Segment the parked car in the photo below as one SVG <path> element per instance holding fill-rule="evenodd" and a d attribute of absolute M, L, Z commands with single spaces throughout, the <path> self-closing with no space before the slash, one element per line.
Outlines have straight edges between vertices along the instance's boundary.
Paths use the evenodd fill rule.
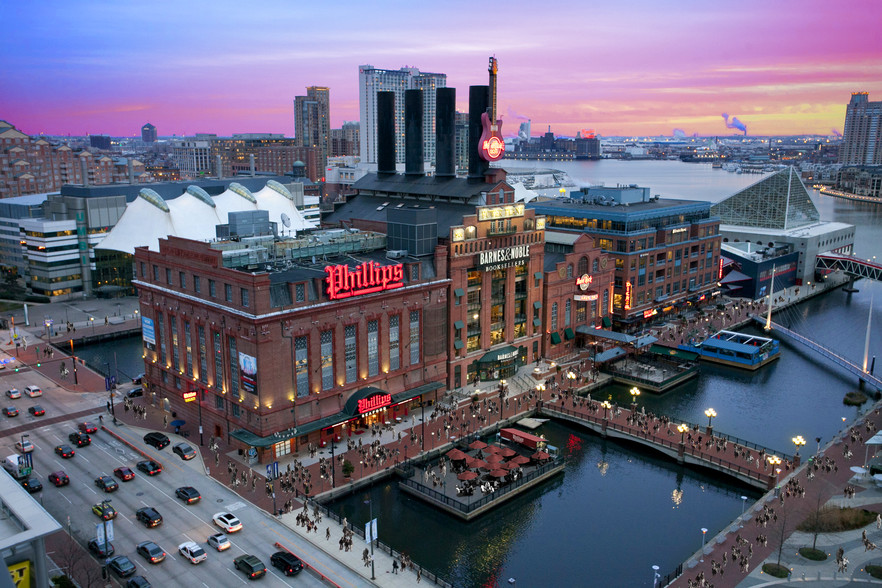
<path fill-rule="evenodd" d="M 142 576 L 134 576 L 129 579 L 126 584 L 126 588 L 150 588 L 152 586 L 148 580 Z"/>
<path fill-rule="evenodd" d="M 196 456 L 196 452 L 191 446 L 186 443 L 181 442 L 174 445 L 173 452 L 178 455 L 184 460 L 188 460 L 192 459 Z"/>
<path fill-rule="evenodd" d="M 165 559 L 167 554 L 155 543 L 151 541 L 144 541 L 146 542 L 139 543 L 136 548 L 136 552 L 141 555 L 151 563 L 156 564 L 161 562 Z"/>
<path fill-rule="evenodd" d="M 186 486 L 177 488 L 175 492 L 176 496 L 188 504 L 194 504 L 200 501 L 201 497 L 200 493 L 194 488 L 190 486 Z"/>
<path fill-rule="evenodd" d="M 146 374 L 142 373 L 133 378 L 131 383 L 138 385 L 142 384 L 142 380 L 145 375 Z"/>
<path fill-rule="evenodd" d="M 232 533 L 242 529 L 242 524 L 237 517 L 235 517 L 232 513 L 226 512 L 220 512 L 213 515 L 213 523 L 228 533 Z"/>
<path fill-rule="evenodd" d="M 57 487 L 63 486 L 69 484 L 70 481 L 68 475 L 63 471 L 57 471 L 49 474 L 48 479 L 53 484 Z"/>
<path fill-rule="evenodd" d="M 214 548 L 218 551 L 223 551 L 231 547 L 231 543 L 225 534 L 221 533 L 217 533 L 208 537 L 207 541 L 208 545 Z"/>
<path fill-rule="evenodd" d="M 108 501 L 103 501 L 92 506 L 92 510 L 94 514 L 103 520 L 113 520 L 117 515 L 117 511 Z"/>
<path fill-rule="evenodd" d="M 111 476 L 102 476 L 97 477 L 94 481 L 95 485 L 106 493 L 110 493 L 115 491 L 119 489 L 119 485 Z"/>
<path fill-rule="evenodd" d="M 31 398 L 41 397 L 43 394 L 42 390 L 38 386 L 32 385 L 28 385 L 30 386 L 26 386 L 24 390 L 27 395 Z"/>
<path fill-rule="evenodd" d="M 165 435 L 159 432 L 150 432 L 145 435 L 143 439 L 145 443 L 154 447 L 158 450 L 162 450 L 162 449 L 170 444 L 169 438 Z"/>
<path fill-rule="evenodd" d="M 88 550 L 99 558 L 105 558 L 111 556 L 115 551 L 113 544 L 109 542 L 106 543 L 95 538 L 93 538 L 88 543 Z"/>
<path fill-rule="evenodd" d="M 136 511 L 136 518 L 147 527 L 150 528 L 158 526 L 164 521 L 160 513 L 152 507 L 144 507 Z"/>
<path fill-rule="evenodd" d="M 13 406 L 8 406 L 3 409 L 5 416 L 10 417 L 15 417 L 19 415 L 19 411 L 17 407 Z"/>
<path fill-rule="evenodd" d="M 188 541 L 179 545 L 179 552 L 193 564 L 198 564 L 207 559 L 207 554 L 199 545 L 192 541 Z"/>
<path fill-rule="evenodd" d="M 21 398 L 21 392 L 15 388 L 14 388 L 7 390 L 6 395 L 8 398 L 13 399 L 17 399 Z"/>
<path fill-rule="evenodd" d="M 256 579 L 266 575 L 266 566 L 262 563 L 260 559 L 253 555 L 246 554 L 236 557 L 234 560 L 234 565 L 236 569 L 241 571 L 251 579 Z"/>
<path fill-rule="evenodd" d="M 161 473 L 162 469 L 161 465 L 159 463 L 152 460 L 145 460 L 137 463 L 137 469 L 151 476 L 157 475 Z"/>
<path fill-rule="evenodd" d="M 29 477 L 21 481 L 22 486 L 28 493 L 33 494 L 42 490 L 42 485 L 38 478 L 34 477 Z"/>
<path fill-rule="evenodd" d="M 297 575 L 303 568 L 303 564 L 301 560 L 289 552 L 283 551 L 278 551 L 271 556 L 271 565 L 282 571 L 287 576 Z"/>
<path fill-rule="evenodd" d="M 32 415 L 36 417 L 37 416 L 41 416 L 45 415 L 45 410 L 39 405 L 35 405 L 28 408 L 28 412 Z"/>
<path fill-rule="evenodd" d="M 86 433 L 79 431 L 68 434 L 69 441 L 79 447 L 87 446 L 91 444 L 91 437 Z"/>
<path fill-rule="evenodd" d="M 143 395 L 143 388 L 139 387 L 136 387 L 126 393 L 126 397 L 131 398 L 142 397 Z"/>
<path fill-rule="evenodd" d="M 78 426 L 78 430 L 85 433 L 90 434 L 97 432 L 98 428 L 94 423 L 86 421 L 79 424 Z"/>
<path fill-rule="evenodd" d="M 114 469 L 114 475 L 118 478 L 125 482 L 134 479 L 135 474 L 129 467 L 124 466 Z"/>
<path fill-rule="evenodd" d="M 17 450 L 23 453 L 28 453 L 33 451 L 35 447 L 31 441 L 27 439 L 23 439 L 16 442 L 15 446 Z"/>
<path fill-rule="evenodd" d="M 75 450 L 68 445 L 64 444 L 55 447 L 54 449 L 55 453 L 65 459 L 72 458 L 75 454 Z"/>
<path fill-rule="evenodd" d="M 110 569 L 121 578 L 133 575 L 137 569 L 134 563 L 130 561 L 128 557 L 124 555 L 119 555 L 107 561 L 107 564 Z"/>

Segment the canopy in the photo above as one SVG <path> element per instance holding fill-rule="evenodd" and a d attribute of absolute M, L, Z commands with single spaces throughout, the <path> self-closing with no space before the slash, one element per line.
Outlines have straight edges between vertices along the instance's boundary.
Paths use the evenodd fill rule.
<path fill-rule="evenodd" d="M 537 460 L 542 460 L 547 459 L 551 456 L 546 452 L 542 451 L 538 451 L 531 456 L 532 459 Z"/>
<path fill-rule="evenodd" d="M 488 475 L 494 477 L 503 477 L 508 473 L 506 470 L 502 469 L 498 469 L 489 472 Z"/>
<path fill-rule="evenodd" d="M 472 449 L 478 450 L 483 449 L 487 447 L 487 444 L 479 440 L 475 440 L 477 441 L 472 442 L 468 447 Z"/>
<path fill-rule="evenodd" d="M 448 458 L 454 461 L 465 460 L 463 459 L 469 458 L 467 454 L 460 450 L 455 448 L 450 451 L 446 454 Z"/>
<path fill-rule="evenodd" d="M 880 433 L 877 433 L 872 437 L 864 444 L 868 445 L 882 445 L 882 432 L 878 432 Z"/>
<path fill-rule="evenodd" d="M 503 457 L 501 455 L 497 454 L 490 454 L 486 456 L 485 461 L 488 463 L 497 463 L 503 461 Z"/>
<path fill-rule="evenodd" d="M 457 477 L 458 479 L 463 481 L 470 480 L 474 479 L 478 477 L 478 473 L 471 471 L 466 471 L 461 473 Z"/>
<path fill-rule="evenodd" d="M 498 453 L 504 457 L 511 457 L 515 455 L 516 455 L 516 451 L 510 448 L 501 448 Z"/>
<path fill-rule="evenodd" d="M 514 463 L 519 464 L 519 465 L 528 463 L 531 460 L 527 457 L 522 455 L 519 455 L 514 457 L 510 460 L 510 463 Z"/>

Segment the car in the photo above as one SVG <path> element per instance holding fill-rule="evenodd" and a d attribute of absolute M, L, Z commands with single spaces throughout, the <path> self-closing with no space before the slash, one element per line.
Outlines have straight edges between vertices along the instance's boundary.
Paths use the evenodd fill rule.
<path fill-rule="evenodd" d="M 115 480 L 109 476 L 101 476 L 97 477 L 94 481 L 95 485 L 106 493 L 110 493 L 115 491 L 119 489 L 119 484 Z"/>
<path fill-rule="evenodd" d="M 225 534 L 221 533 L 217 533 L 208 537 L 207 541 L 208 545 L 214 548 L 218 551 L 223 551 L 231 547 L 231 543 Z"/>
<path fill-rule="evenodd" d="M 114 469 L 114 475 L 118 478 L 125 482 L 129 481 L 135 478 L 135 474 L 129 467 L 124 466 Z"/>
<path fill-rule="evenodd" d="M 21 398 L 21 392 L 15 388 L 13 388 L 6 391 L 6 396 L 11 399 L 17 399 Z"/>
<path fill-rule="evenodd" d="M 145 435 L 143 439 L 145 443 L 154 447 L 158 450 L 162 450 L 162 449 L 170 444 L 169 438 L 165 435 L 161 433 L 157 432 L 150 432 Z"/>
<path fill-rule="evenodd" d="M 95 537 L 88 542 L 88 550 L 99 558 L 105 558 L 114 555 L 115 549 L 112 543 L 100 541 Z"/>
<path fill-rule="evenodd" d="M 64 444 L 63 445 L 59 445 L 54 448 L 55 453 L 65 459 L 72 458 L 75 454 L 75 450 L 68 445 Z"/>
<path fill-rule="evenodd" d="M 38 386 L 30 385 L 25 387 L 24 392 L 31 398 L 41 397 L 43 394 L 42 390 Z"/>
<path fill-rule="evenodd" d="M 145 460 L 137 463 L 137 469 L 151 476 L 157 475 L 161 473 L 162 469 L 161 465 L 159 463 L 152 460 Z"/>
<path fill-rule="evenodd" d="M 173 448 L 173 452 L 178 455 L 184 460 L 188 460 L 192 459 L 196 456 L 196 452 L 191 446 L 184 442 L 175 444 Z"/>
<path fill-rule="evenodd" d="M 183 487 L 178 487 L 175 491 L 176 496 L 188 504 L 192 504 L 196 503 L 200 501 L 201 497 L 200 493 L 194 488 L 190 486 Z"/>
<path fill-rule="evenodd" d="M 3 411 L 6 417 L 15 417 L 19 415 L 19 411 L 17 407 L 13 406 L 9 406 L 4 408 L 3 407 Z"/>
<path fill-rule="evenodd" d="M 148 580 L 142 576 L 134 576 L 129 579 L 126 584 L 126 588 L 150 588 L 152 586 Z"/>
<path fill-rule="evenodd" d="M 146 374 L 142 373 L 132 379 L 132 383 L 137 385 L 141 385 L 143 379 L 145 375 Z"/>
<path fill-rule="evenodd" d="M 256 579 L 265 575 L 267 570 L 265 565 L 261 561 L 260 559 L 253 555 L 246 554 L 236 557 L 234 560 L 234 567 L 238 570 L 242 572 L 251 579 Z"/>
<path fill-rule="evenodd" d="M 33 451 L 35 447 L 32 442 L 27 439 L 23 439 L 16 442 L 15 446 L 17 450 L 23 453 L 28 453 Z"/>
<path fill-rule="evenodd" d="M 136 552 L 141 555 L 151 563 L 156 564 L 161 562 L 165 559 L 167 554 L 155 543 L 151 541 L 146 541 L 138 544 L 136 547 Z"/>
<path fill-rule="evenodd" d="M 139 387 L 136 387 L 126 393 L 126 397 L 129 398 L 143 397 L 143 388 Z"/>
<path fill-rule="evenodd" d="M 220 512 L 213 515 L 213 523 L 228 533 L 232 533 L 242 529 L 242 523 L 232 513 L 226 512 Z"/>
<path fill-rule="evenodd" d="M 68 434 L 69 441 L 79 447 L 87 446 L 91 444 L 91 437 L 86 433 L 79 431 Z"/>
<path fill-rule="evenodd" d="M 207 553 L 196 543 L 192 541 L 188 541 L 179 545 L 178 549 L 181 555 L 188 559 L 194 565 L 206 560 L 207 558 Z"/>
<path fill-rule="evenodd" d="M 283 551 L 277 551 L 271 557 L 271 565 L 282 571 L 287 576 L 297 575 L 303 568 L 303 564 L 301 560 L 289 552 Z"/>
<path fill-rule="evenodd" d="M 136 518 L 148 528 L 159 526 L 163 521 L 161 514 L 155 509 L 151 507 L 144 507 L 136 511 Z"/>
<path fill-rule="evenodd" d="M 39 405 L 35 405 L 28 408 L 28 412 L 32 415 L 36 417 L 37 416 L 44 416 L 45 414 L 45 410 Z"/>
<path fill-rule="evenodd" d="M 85 433 L 90 434 L 97 432 L 98 428 L 95 424 L 87 421 L 88 422 L 83 422 L 78 424 L 78 430 Z"/>
<path fill-rule="evenodd" d="M 53 484 L 57 487 L 63 486 L 69 484 L 70 481 L 68 475 L 63 471 L 57 471 L 49 474 L 48 479 Z"/>
<path fill-rule="evenodd" d="M 92 506 L 93 513 L 103 520 L 105 521 L 114 519 L 117 515 L 116 509 L 107 501 L 103 501 Z"/>
<path fill-rule="evenodd" d="M 131 576 L 134 574 L 137 568 L 133 562 L 125 555 L 119 555 L 107 561 L 107 565 L 115 574 L 121 578 Z"/>
<path fill-rule="evenodd" d="M 21 481 L 22 486 L 28 493 L 33 494 L 42 490 L 42 483 L 35 477 L 29 477 Z"/>

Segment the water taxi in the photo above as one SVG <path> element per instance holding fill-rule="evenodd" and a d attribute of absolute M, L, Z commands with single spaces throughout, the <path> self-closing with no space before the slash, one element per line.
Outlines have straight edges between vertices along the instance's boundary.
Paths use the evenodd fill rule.
<path fill-rule="evenodd" d="M 694 343 L 691 339 L 688 344 L 677 346 L 680 349 L 697 353 L 702 359 L 721 364 L 751 370 L 756 370 L 776 359 L 780 356 L 779 343 L 776 339 L 722 330 L 712 336 L 699 343 Z"/>

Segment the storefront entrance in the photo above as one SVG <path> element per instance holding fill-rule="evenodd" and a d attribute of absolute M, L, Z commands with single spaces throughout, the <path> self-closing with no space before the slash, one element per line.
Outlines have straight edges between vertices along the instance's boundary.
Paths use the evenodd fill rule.
<path fill-rule="evenodd" d="M 509 378 L 513 377 L 521 366 L 525 363 L 526 357 L 526 348 L 519 348 L 509 345 L 489 352 L 477 360 L 477 376 L 480 381 L 492 381 Z"/>

